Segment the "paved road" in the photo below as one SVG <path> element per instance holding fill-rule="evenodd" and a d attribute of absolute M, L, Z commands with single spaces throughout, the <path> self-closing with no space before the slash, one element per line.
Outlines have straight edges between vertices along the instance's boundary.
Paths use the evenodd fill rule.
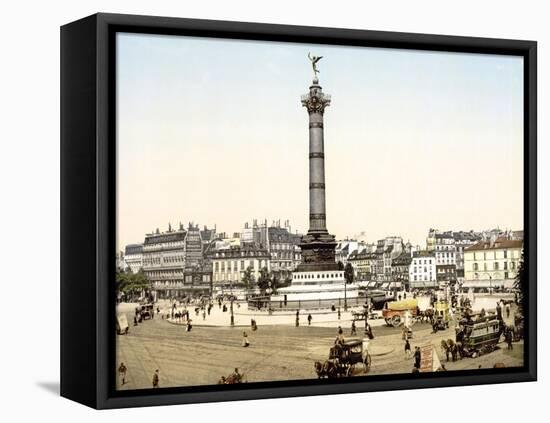
<path fill-rule="evenodd" d="M 191 332 L 186 332 L 184 326 L 174 325 L 163 320 L 157 318 L 144 322 L 136 327 L 131 326 L 129 335 L 117 336 L 117 363 L 124 362 L 128 368 L 127 383 L 119 388 L 126 389 L 150 388 L 154 369 L 160 369 L 160 387 L 216 384 L 221 376 L 230 374 L 237 366 L 249 382 L 316 378 L 312 363 L 325 360 L 336 335 L 335 329 L 322 327 L 262 326 L 255 333 L 246 328 L 251 347 L 243 348 L 241 343 L 243 328 L 213 327 L 194 327 Z M 375 339 L 370 342 L 371 351 L 392 351 L 387 354 L 373 357 L 373 363 L 369 374 L 411 373 L 413 361 L 404 358 L 403 345 L 399 329 L 382 326 L 373 328 Z M 522 362 L 522 344 L 518 342 L 510 353 L 502 343 L 497 351 L 475 359 L 466 359 L 452 363 L 444 363 L 448 370 L 490 368 L 499 361 L 508 366 L 520 366 Z M 431 334 L 431 327 L 426 324 L 415 324 L 412 346 L 432 343 L 436 346 L 439 356 L 443 358 L 439 348 L 441 339 L 454 338 L 454 329 Z M 349 325 L 345 328 L 345 335 L 349 335 Z"/>

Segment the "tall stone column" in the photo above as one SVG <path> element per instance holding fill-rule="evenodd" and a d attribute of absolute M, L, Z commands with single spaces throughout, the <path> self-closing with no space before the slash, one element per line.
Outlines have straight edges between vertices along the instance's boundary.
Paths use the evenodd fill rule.
<path fill-rule="evenodd" d="M 330 95 L 324 94 L 316 76 L 309 88 L 309 93 L 302 96 L 301 101 L 303 106 L 307 109 L 309 117 L 309 231 L 302 239 L 301 245 L 303 262 L 301 269 L 305 271 L 314 270 L 332 270 L 335 265 L 335 255 L 334 251 L 336 244 L 333 236 L 328 233 L 326 225 L 326 197 L 325 174 L 324 131 L 324 110 L 331 103 Z"/>
<path fill-rule="evenodd" d="M 302 97 L 302 105 L 307 108 L 309 116 L 309 206 L 310 210 L 309 219 L 309 233 L 327 233 L 326 224 L 325 174 L 324 169 L 324 110 L 330 103 L 330 96 L 323 93 L 317 79 L 314 79 L 313 83 L 310 87 L 310 92 Z"/>

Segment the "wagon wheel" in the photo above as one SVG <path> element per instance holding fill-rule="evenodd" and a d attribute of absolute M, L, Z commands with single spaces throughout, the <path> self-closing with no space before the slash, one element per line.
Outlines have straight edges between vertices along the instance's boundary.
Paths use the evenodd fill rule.
<path fill-rule="evenodd" d="M 367 351 L 367 353 L 363 362 L 363 363 L 365 367 L 365 373 L 367 373 L 370 369 L 372 360 L 370 355 Z"/>
<path fill-rule="evenodd" d="M 394 327 L 398 327 L 401 323 L 401 317 L 398 315 L 394 315 L 391 319 L 391 325 Z"/>

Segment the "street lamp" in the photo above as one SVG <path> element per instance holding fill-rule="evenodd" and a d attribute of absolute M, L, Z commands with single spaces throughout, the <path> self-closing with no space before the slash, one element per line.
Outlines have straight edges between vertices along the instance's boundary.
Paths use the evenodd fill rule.
<path fill-rule="evenodd" d="M 491 296 L 492 294 L 492 276 L 490 274 L 489 278 L 490 280 L 489 293 Z"/>

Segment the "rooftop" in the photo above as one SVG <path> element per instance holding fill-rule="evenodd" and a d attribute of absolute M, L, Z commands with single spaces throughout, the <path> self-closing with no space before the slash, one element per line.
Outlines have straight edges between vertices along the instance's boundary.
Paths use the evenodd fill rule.
<path fill-rule="evenodd" d="M 512 240 L 504 238 L 497 238 L 494 242 L 488 241 L 481 241 L 471 246 L 466 248 L 465 251 L 491 250 L 499 249 L 516 248 L 523 248 L 523 241 L 519 240 Z"/>

